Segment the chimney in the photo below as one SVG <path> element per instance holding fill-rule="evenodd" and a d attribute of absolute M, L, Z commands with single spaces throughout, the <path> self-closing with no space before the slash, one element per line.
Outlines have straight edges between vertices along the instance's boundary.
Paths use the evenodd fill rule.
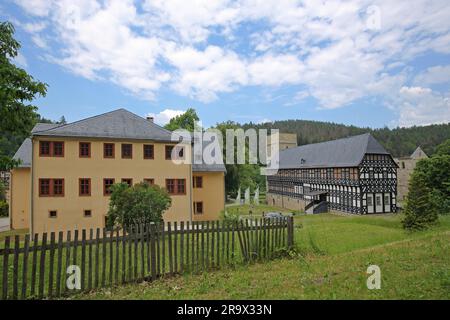
<path fill-rule="evenodd" d="M 149 121 L 153 123 L 154 121 L 154 117 L 151 116 L 147 116 L 146 118 L 148 122 Z"/>

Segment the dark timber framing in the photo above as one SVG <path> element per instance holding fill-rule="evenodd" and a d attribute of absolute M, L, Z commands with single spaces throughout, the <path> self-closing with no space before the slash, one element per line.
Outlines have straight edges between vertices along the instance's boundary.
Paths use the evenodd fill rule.
<path fill-rule="evenodd" d="M 275 175 L 267 176 L 268 194 L 281 196 L 281 203 L 284 207 L 284 198 L 288 198 L 298 200 L 311 201 L 307 194 L 316 191 L 326 191 L 326 199 L 329 209 L 339 211 L 356 214 L 364 214 L 396 212 L 397 176 L 397 166 L 391 155 L 384 150 L 370 135 L 368 141 L 368 146 L 363 146 L 346 142 L 347 150 L 344 152 L 351 153 L 352 145 L 360 151 L 360 160 L 348 166 L 339 166 L 339 161 L 333 161 L 333 155 L 324 150 L 324 156 L 329 158 L 330 167 L 321 160 L 319 167 L 313 167 L 318 161 L 310 160 L 308 164 L 308 159 L 298 158 L 299 165 L 295 165 L 295 157 L 304 155 L 305 150 L 317 157 L 322 152 L 308 148 L 297 151 L 290 151 L 290 157 L 280 155 L 280 168 Z M 328 143 L 328 145 L 315 147 L 330 150 L 334 146 Z M 307 168 L 302 168 L 302 164 L 309 165 Z M 370 143 L 377 143 L 376 147 L 371 146 Z M 370 153 L 371 149 L 380 153 Z M 341 156 L 336 152 L 336 157 Z"/>

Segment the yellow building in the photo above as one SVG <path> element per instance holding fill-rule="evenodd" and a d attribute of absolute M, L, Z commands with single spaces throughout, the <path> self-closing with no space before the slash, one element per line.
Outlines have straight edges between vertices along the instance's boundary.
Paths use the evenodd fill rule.
<path fill-rule="evenodd" d="M 225 198 L 224 181 L 225 169 L 224 165 L 214 165 L 183 163 L 178 165 L 171 158 L 172 150 L 176 144 L 171 138 L 173 133 L 153 123 L 152 119 L 146 120 L 124 109 L 121 109 L 64 125 L 52 124 L 38 124 L 32 131 L 31 137 L 25 140 L 15 155 L 15 159 L 21 159 L 21 165 L 11 171 L 10 194 L 10 216 L 12 229 L 30 228 L 31 232 L 35 233 L 104 227 L 109 203 L 109 184 L 120 182 L 132 184 L 144 181 L 165 187 L 171 196 L 173 205 L 163 215 L 164 221 L 192 221 L 217 219 L 224 208 Z M 192 145 L 186 142 L 181 149 L 180 158 L 191 157 Z"/>

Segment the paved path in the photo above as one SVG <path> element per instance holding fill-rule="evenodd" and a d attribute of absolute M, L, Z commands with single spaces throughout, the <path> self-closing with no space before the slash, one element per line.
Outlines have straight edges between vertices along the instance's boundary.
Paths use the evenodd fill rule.
<path fill-rule="evenodd" d="M 4 231 L 8 231 L 9 229 L 9 219 L 8 217 L 6 218 L 0 218 L 0 232 Z"/>

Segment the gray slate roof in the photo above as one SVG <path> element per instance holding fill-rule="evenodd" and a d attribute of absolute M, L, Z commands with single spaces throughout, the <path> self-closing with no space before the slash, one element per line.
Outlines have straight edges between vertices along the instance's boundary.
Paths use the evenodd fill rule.
<path fill-rule="evenodd" d="M 27 167 L 31 167 L 31 151 L 32 147 L 31 140 L 30 138 L 26 138 L 18 149 L 13 157 L 14 160 L 20 160 L 21 162 L 19 166 L 23 168 Z"/>
<path fill-rule="evenodd" d="M 97 138 L 140 139 L 167 142 L 172 142 L 171 138 L 172 132 L 163 128 L 158 125 L 124 109 L 119 109 L 107 113 L 70 123 L 66 124 L 58 124 L 38 123 L 32 130 L 32 136 L 76 137 Z M 19 148 L 13 158 L 17 160 L 20 159 L 22 163 L 19 167 L 31 167 L 31 156 L 32 150 L 31 139 L 27 138 Z M 225 171 L 225 165 L 193 164 L 193 172 Z"/>
<path fill-rule="evenodd" d="M 301 168 L 314 168 L 337 167 L 349 167 L 358 166 L 366 153 L 373 154 L 389 154 L 370 133 L 319 143 L 311 144 L 284 150 L 280 152 L 279 165 L 280 169 Z"/>
<path fill-rule="evenodd" d="M 163 128 L 158 125 L 124 109 L 120 109 L 63 125 L 58 125 L 57 127 L 33 131 L 33 135 L 42 136 L 84 137 L 97 138 L 139 139 L 161 141 L 171 141 L 172 132 Z"/>

